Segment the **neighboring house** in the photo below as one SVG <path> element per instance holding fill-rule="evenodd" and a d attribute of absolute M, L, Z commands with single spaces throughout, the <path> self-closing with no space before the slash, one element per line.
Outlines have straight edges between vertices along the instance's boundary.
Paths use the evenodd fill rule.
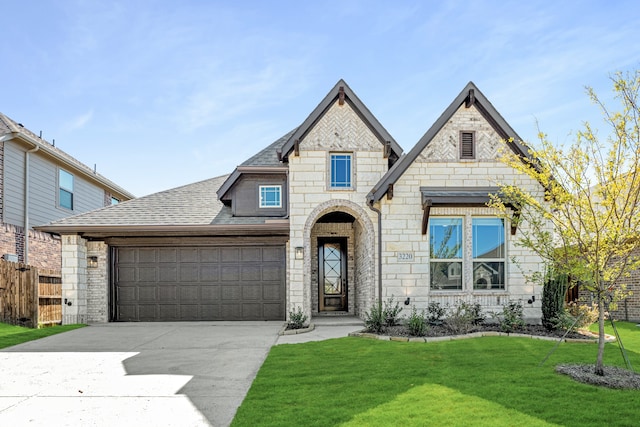
<path fill-rule="evenodd" d="M 25 263 L 41 268 L 61 270 L 61 245 L 59 236 L 36 230 L 31 227 L 42 225 L 58 219 L 128 200 L 135 197 L 128 192 L 33 133 L 20 124 L 0 113 L 0 256 L 8 260 Z"/>
<path fill-rule="evenodd" d="M 392 297 L 425 308 L 429 302 L 453 305 L 461 301 L 480 303 L 485 310 L 499 310 L 510 300 L 525 300 L 525 317 L 540 321 L 540 289 L 526 282 L 524 273 L 541 269 L 540 259 L 516 244 L 518 229 L 501 219 L 486 205 L 490 193 L 497 192 L 497 180 L 526 186 L 543 197 L 541 185 L 498 161 L 501 139 L 521 140 L 473 83 L 467 85 L 409 153 L 402 155 L 402 149 L 343 80 L 339 81 L 302 124 L 237 167 L 231 174 L 137 199 L 127 203 L 53 222 L 39 229 L 62 234 L 65 261 L 63 270 L 64 296 L 74 304 L 65 308 L 64 323 L 121 321 L 283 319 L 298 306 L 311 316 L 346 313 L 362 317 L 378 300 Z M 508 146 L 523 157 L 528 151 L 516 141 Z"/>

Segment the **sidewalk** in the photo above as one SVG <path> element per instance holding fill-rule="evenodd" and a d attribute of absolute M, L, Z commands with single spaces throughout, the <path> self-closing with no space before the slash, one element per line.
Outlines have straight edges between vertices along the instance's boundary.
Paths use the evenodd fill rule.
<path fill-rule="evenodd" d="M 344 337 L 348 336 L 350 332 L 355 332 L 364 329 L 364 322 L 359 318 L 352 316 L 323 316 L 311 318 L 310 324 L 315 328 L 308 332 L 301 333 L 290 335 L 280 335 L 276 341 L 276 345 L 285 344 L 294 344 L 315 341 L 320 341 L 328 339 Z"/>

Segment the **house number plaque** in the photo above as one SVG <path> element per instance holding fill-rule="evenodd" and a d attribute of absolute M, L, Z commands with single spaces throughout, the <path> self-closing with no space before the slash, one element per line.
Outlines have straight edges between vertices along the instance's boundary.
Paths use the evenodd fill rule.
<path fill-rule="evenodd" d="M 414 260 L 414 252 L 397 252 L 397 261 L 400 262 L 413 262 Z"/>

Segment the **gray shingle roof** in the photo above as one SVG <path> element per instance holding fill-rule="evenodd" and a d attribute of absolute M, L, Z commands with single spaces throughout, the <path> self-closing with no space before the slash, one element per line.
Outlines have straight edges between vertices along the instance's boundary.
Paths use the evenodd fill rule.
<path fill-rule="evenodd" d="M 286 134 L 241 164 L 241 166 L 280 166 L 282 165 L 277 155 L 277 152 L 282 146 L 291 136 L 297 129 L 296 128 Z"/>
<path fill-rule="evenodd" d="M 47 231 L 47 229 L 60 231 L 59 227 L 76 228 L 102 226 L 118 227 L 143 226 L 190 226 L 223 225 L 227 224 L 242 225 L 264 224 L 265 220 L 274 219 L 267 217 L 232 217 L 231 208 L 223 205 L 216 197 L 216 191 L 229 175 L 225 175 L 214 178 L 160 192 L 89 212 L 58 220 L 38 228 Z"/>

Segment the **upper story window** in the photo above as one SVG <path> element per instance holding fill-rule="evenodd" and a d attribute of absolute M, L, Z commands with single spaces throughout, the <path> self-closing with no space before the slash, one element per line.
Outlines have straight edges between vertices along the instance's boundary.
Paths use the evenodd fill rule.
<path fill-rule="evenodd" d="M 330 156 L 330 188 L 335 189 L 347 189 L 352 188 L 352 154 L 348 153 L 332 153 Z"/>
<path fill-rule="evenodd" d="M 279 185 L 272 185 L 270 186 L 259 186 L 259 208 L 282 208 L 282 187 Z"/>
<path fill-rule="evenodd" d="M 462 131 L 460 134 L 460 159 L 475 159 L 476 155 L 475 132 Z"/>
<path fill-rule="evenodd" d="M 114 197 L 111 197 L 111 205 L 116 205 L 120 203 L 120 200 Z"/>
<path fill-rule="evenodd" d="M 59 206 L 73 211 L 74 201 L 74 176 L 68 172 L 62 169 L 59 169 L 59 195 L 58 200 Z"/>

